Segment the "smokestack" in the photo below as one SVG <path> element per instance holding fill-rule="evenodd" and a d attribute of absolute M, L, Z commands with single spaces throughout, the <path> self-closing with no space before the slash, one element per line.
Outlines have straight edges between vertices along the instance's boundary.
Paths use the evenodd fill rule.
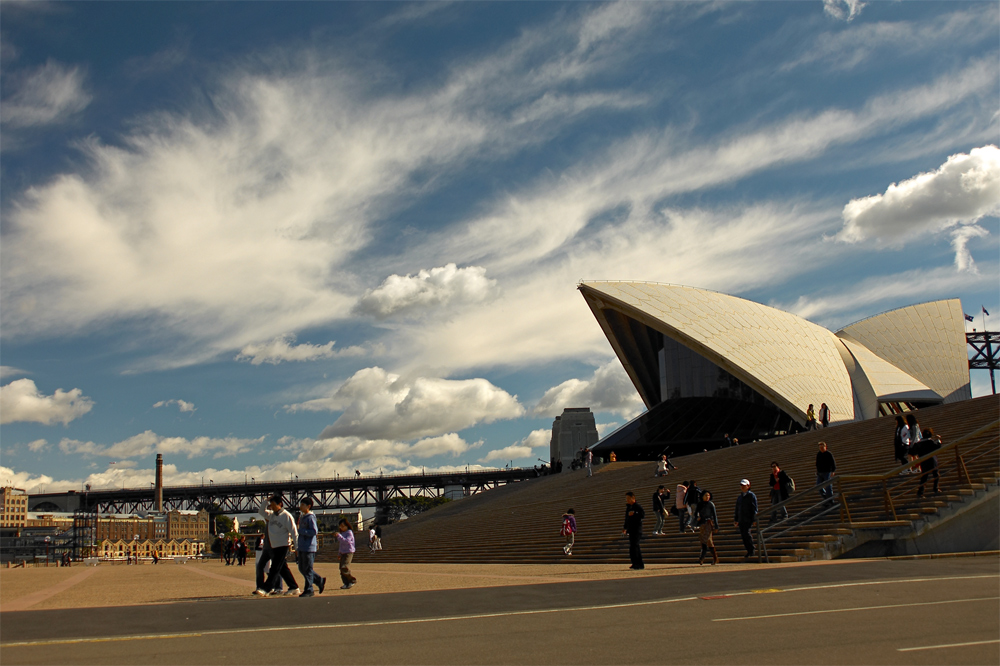
<path fill-rule="evenodd" d="M 157 513 L 163 513 L 163 475 L 162 471 L 163 463 L 162 454 L 156 454 L 156 461 L 155 493 L 154 498 L 154 508 Z"/>

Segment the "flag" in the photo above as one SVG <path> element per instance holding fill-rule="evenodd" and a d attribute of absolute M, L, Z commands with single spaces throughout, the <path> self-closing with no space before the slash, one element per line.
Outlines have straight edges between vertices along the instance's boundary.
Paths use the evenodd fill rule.
<path fill-rule="evenodd" d="M 964 314 L 965 320 L 969 322 L 974 322 L 974 317 L 967 314 Z"/>
<path fill-rule="evenodd" d="M 982 306 L 982 311 L 985 315 L 989 316 L 989 312 L 986 310 L 984 306 Z"/>

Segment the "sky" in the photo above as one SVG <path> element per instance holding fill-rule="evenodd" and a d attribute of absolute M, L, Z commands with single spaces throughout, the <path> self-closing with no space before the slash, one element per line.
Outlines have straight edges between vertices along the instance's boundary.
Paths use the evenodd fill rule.
<path fill-rule="evenodd" d="M 145 487 L 152 481 L 155 453 L 163 453 L 168 485 L 532 464 L 547 457 L 551 422 L 566 407 L 591 406 L 602 434 L 638 415 L 644 407 L 576 287 L 580 280 L 655 280 L 717 290 L 792 312 L 833 330 L 881 311 L 956 296 L 979 329 L 1000 325 L 1000 6 L 995 2 L 816 2 L 478 2 L 474 3 L 332 2 L 2 2 L 0 21 L 0 482 L 42 493 L 77 488 Z M 989 393 L 988 374 L 973 371 L 973 395 Z"/>

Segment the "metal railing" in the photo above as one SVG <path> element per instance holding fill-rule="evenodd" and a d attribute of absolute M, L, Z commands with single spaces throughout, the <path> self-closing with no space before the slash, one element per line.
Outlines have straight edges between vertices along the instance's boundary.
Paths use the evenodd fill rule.
<path fill-rule="evenodd" d="M 994 421 L 949 443 L 934 451 L 883 473 L 871 475 L 859 474 L 836 475 L 824 482 L 790 496 L 785 500 L 767 507 L 772 516 L 779 512 L 786 512 L 791 504 L 799 502 L 810 493 L 823 491 L 836 485 L 837 489 L 836 498 L 824 498 L 803 508 L 796 507 L 797 511 L 763 527 L 759 519 L 755 522 L 758 546 L 757 550 L 758 562 L 769 562 L 767 551 L 767 542 L 809 523 L 824 517 L 839 509 L 841 522 L 852 524 L 850 502 L 859 502 L 871 498 L 873 488 L 883 496 L 885 514 L 892 517 L 892 522 L 900 522 L 896 509 L 897 503 L 912 492 L 916 493 L 919 487 L 918 480 L 924 477 L 925 473 L 901 474 L 906 470 L 919 467 L 924 461 L 954 451 L 955 457 L 954 464 L 938 465 L 939 481 L 952 473 L 957 476 L 957 485 L 972 483 L 968 471 L 968 464 L 997 450 L 999 442 L 997 434 L 962 451 L 964 446 L 970 441 L 980 437 L 991 429 L 996 430 L 1000 420 Z M 851 495 L 843 489 L 846 483 L 862 483 L 865 487 Z M 766 510 L 759 507 L 758 515 Z"/>

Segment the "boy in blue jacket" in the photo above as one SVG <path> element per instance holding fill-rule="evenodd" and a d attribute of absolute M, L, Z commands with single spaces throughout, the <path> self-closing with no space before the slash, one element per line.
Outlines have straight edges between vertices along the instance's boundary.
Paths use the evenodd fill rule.
<path fill-rule="evenodd" d="M 325 588 L 326 578 L 319 577 L 313 569 L 317 547 L 317 536 L 318 530 L 316 518 L 312 512 L 313 500 L 309 497 L 303 497 L 299 503 L 300 513 L 298 522 L 297 555 L 297 562 L 298 568 L 305 581 L 305 587 L 300 597 L 314 597 L 314 583 L 321 594 Z"/>

